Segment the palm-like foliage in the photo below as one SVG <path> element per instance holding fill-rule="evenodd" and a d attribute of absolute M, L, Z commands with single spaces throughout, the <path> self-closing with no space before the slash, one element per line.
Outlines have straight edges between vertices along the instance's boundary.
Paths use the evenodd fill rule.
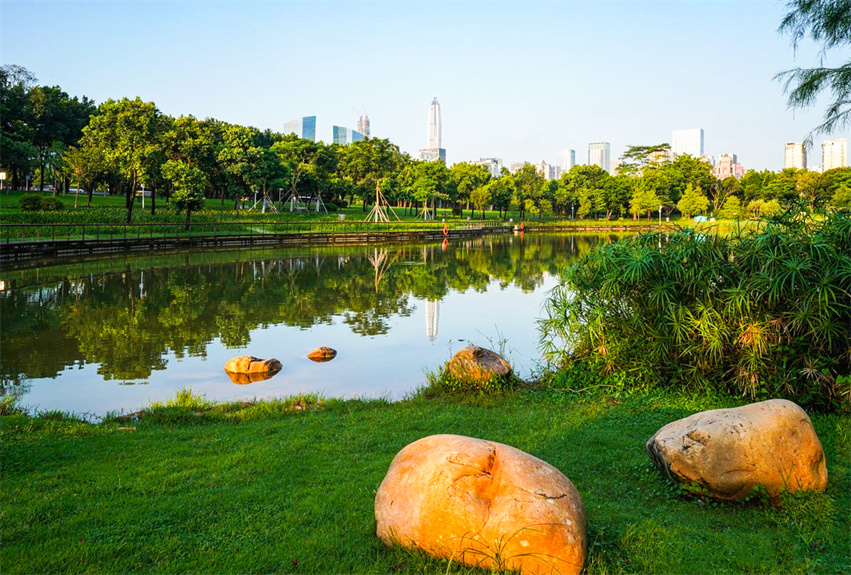
<path fill-rule="evenodd" d="M 851 358 L 851 217 L 836 212 L 817 222 L 791 212 L 772 219 L 761 229 L 740 229 L 728 237 L 702 234 L 686 228 L 669 235 L 643 235 L 598 248 L 569 269 L 546 303 L 547 317 L 541 323 L 541 344 L 547 357 L 562 362 L 582 358 L 606 372 L 624 371 L 665 384 L 718 387 L 754 398 L 781 395 L 806 404 L 828 407 L 848 406 L 850 391 L 837 382 L 837 375 L 848 375 Z"/>

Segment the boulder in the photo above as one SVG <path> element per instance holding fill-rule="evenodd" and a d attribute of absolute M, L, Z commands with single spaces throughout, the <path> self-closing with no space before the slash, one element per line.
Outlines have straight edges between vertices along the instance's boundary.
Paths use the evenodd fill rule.
<path fill-rule="evenodd" d="M 266 372 L 244 373 L 237 373 L 226 371 L 226 373 L 232 382 L 238 385 L 244 385 L 269 379 L 274 376 L 278 372 Z"/>
<path fill-rule="evenodd" d="M 454 355 L 446 365 L 446 371 L 451 375 L 461 381 L 476 383 L 507 376 L 511 373 L 511 365 L 498 354 L 490 350 L 477 346 L 470 345 L 462 349 Z"/>
<path fill-rule="evenodd" d="M 266 360 L 261 359 L 251 356 L 240 356 L 232 359 L 227 362 L 224 367 L 225 371 L 232 373 L 245 374 L 251 374 L 260 373 L 273 375 L 281 370 L 282 366 L 281 362 L 273 358 Z"/>
<path fill-rule="evenodd" d="M 378 537 L 388 545 L 400 545 L 469 565 L 492 570 L 517 570 L 523 573 L 545 573 L 578 574 L 582 570 L 586 553 L 586 522 L 583 504 L 577 490 L 568 478 L 549 464 L 515 448 L 495 442 L 454 435 L 434 435 L 411 443 L 396 455 L 376 495 L 375 510 Z"/>
<path fill-rule="evenodd" d="M 335 358 L 338 352 L 332 348 L 323 346 L 315 349 L 306 356 L 310 359 L 315 362 L 326 362 L 331 360 Z"/>
<path fill-rule="evenodd" d="M 719 499 L 734 500 L 747 497 L 756 485 L 765 487 L 770 496 L 775 497 L 782 491 L 824 490 L 827 483 L 827 471 L 823 449 L 809 417 L 798 405 L 786 400 L 774 399 L 736 408 L 705 411 L 671 423 L 661 428 L 645 445 L 651 459 L 673 479 L 686 483 L 695 482 Z"/>

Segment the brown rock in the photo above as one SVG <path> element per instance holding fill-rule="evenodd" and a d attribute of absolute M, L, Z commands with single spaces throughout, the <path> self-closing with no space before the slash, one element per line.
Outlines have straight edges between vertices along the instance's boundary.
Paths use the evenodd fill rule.
<path fill-rule="evenodd" d="M 651 459 L 673 479 L 686 483 L 696 482 L 718 498 L 729 500 L 742 499 L 750 494 L 755 486 L 764 486 L 773 498 L 783 491 L 824 490 L 827 483 L 827 471 L 823 450 L 809 417 L 798 405 L 786 400 L 774 399 L 736 408 L 705 411 L 671 423 L 661 428 L 645 445 Z"/>
<path fill-rule="evenodd" d="M 252 356 L 240 356 L 232 359 L 227 362 L 224 367 L 225 371 L 232 373 L 245 374 L 251 374 L 260 373 L 273 375 L 282 369 L 282 364 L 276 359 L 272 358 L 267 360 L 263 360 Z"/>
<path fill-rule="evenodd" d="M 314 362 L 324 362 L 329 361 L 335 358 L 337 354 L 337 351 L 329 347 L 324 347 L 324 346 L 315 349 L 306 356 Z"/>
<path fill-rule="evenodd" d="M 577 574 L 582 570 L 586 551 L 586 523 L 583 504 L 575 487 L 560 471 L 545 462 L 515 448 L 495 442 L 454 435 L 436 435 L 421 439 L 407 446 L 397 454 L 377 492 L 375 504 L 377 534 L 386 544 L 421 549 L 433 555 L 488 569 L 520 570 L 524 573 L 544 573 Z"/>
<path fill-rule="evenodd" d="M 507 376 L 511 373 L 511 365 L 495 352 L 478 346 L 467 346 L 455 354 L 446 365 L 446 370 L 449 374 L 462 381 L 469 382 L 483 382 L 495 378 Z"/>

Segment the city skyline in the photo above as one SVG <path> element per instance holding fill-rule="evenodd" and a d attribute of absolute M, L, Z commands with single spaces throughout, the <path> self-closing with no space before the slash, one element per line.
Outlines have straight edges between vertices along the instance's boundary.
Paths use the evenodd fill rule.
<path fill-rule="evenodd" d="M 612 3 L 560 2 L 443 3 L 439 2 L 327 3 L 271 2 L 25 2 L 6 0 L 0 6 L 0 52 L 3 64 L 25 65 L 45 85 L 57 85 L 73 96 L 86 96 L 96 100 L 142 97 L 172 116 L 187 115 L 276 130 L 288 119 L 308 112 L 318 114 L 317 134 L 331 133 L 331 126 L 354 125 L 360 116 L 352 107 L 370 109 L 370 136 L 389 139 L 414 158 L 423 146 L 421 111 L 429 96 L 437 93 L 444 104 L 442 146 L 449 150 L 449 164 L 484 157 L 555 163 L 557 149 L 583 150 L 589 142 L 610 141 L 613 160 L 630 146 L 667 142 L 673 129 L 699 125 L 706 131 L 705 154 L 736 153 L 748 168 L 780 170 L 784 160 L 778 145 L 804 139 L 821 118 L 826 103 L 821 98 L 814 108 L 789 112 L 781 84 L 772 79 L 779 71 L 817 63 L 818 47 L 805 39 L 796 53 L 777 29 L 785 11 L 781 1 L 737 3 L 735 20 L 719 3 L 624 2 Z M 725 70 L 724 81 L 707 82 L 704 62 L 709 58 L 737 63 Z M 97 38 L 69 42 L 68 29 L 98 29 Z M 306 44 L 311 46 L 311 58 L 293 58 Z M 362 32 L 354 43 L 346 32 L 354 27 Z M 284 37 L 274 32 L 283 24 L 289 32 Z M 833 133 L 823 139 L 847 137 L 847 133 Z M 481 61 L 494 62 L 489 67 L 471 65 Z M 134 34 L 145 42 L 126 42 Z M 38 30 L 39 42 L 32 42 L 33 30 Z M 560 73 L 551 73 L 557 60 Z"/>

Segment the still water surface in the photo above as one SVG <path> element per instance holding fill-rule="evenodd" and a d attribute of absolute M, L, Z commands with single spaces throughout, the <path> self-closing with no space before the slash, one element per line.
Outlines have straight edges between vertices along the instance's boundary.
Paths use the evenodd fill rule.
<path fill-rule="evenodd" d="M 0 393 L 16 395 L 31 410 L 61 410 L 92 416 L 137 410 L 152 402 L 167 400 L 183 386 L 217 401 L 283 396 L 314 391 L 329 397 L 403 397 L 425 382 L 424 370 L 437 369 L 456 351 L 469 343 L 497 349 L 501 347 L 522 378 L 530 376 L 539 363 L 536 325 L 547 291 L 556 284 L 558 274 L 595 243 L 612 239 L 603 236 L 505 235 L 449 244 L 384 246 L 300 248 L 188 253 L 168 256 L 124 258 L 0 273 L 3 289 L 0 293 Z M 238 354 L 280 359 L 284 369 L 270 379 L 245 385 L 234 384 L 222 368 L 226 361 Z M 339 356 L 327 363 L 312 363 L 305 355 L 318 346 L 335 347 Z"/>

